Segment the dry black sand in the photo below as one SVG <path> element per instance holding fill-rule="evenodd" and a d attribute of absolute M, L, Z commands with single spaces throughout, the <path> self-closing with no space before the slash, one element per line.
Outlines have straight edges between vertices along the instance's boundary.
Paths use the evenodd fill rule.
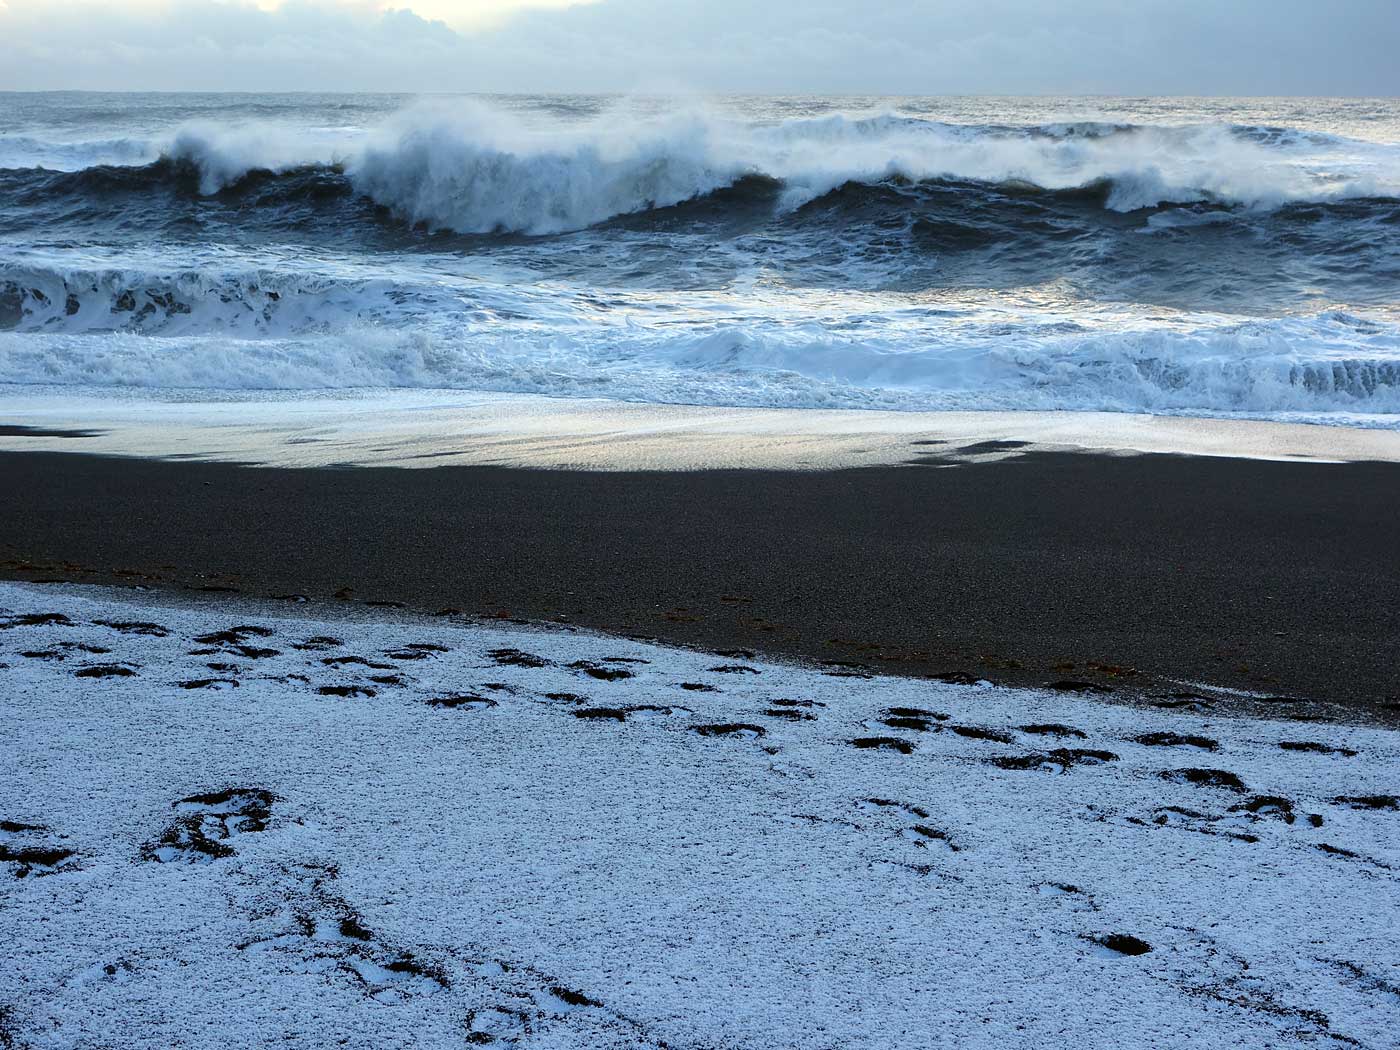
<path fill-rule="evenodd" d="M 752 649 L 909 674 L 964 672 L 1010 684 L 1087 683 L 1158 695 L 1181 690 L 1170 678 L 1345 705 L 1354 716 L 1392 721 L 1400 711 L 1400 465 L 1327 465 L 1181 457 L 1035 453 L 1004 461 L 939 469 L 917 466 L 814 472 L 589 473 L 472 467 L 295 470 L 101 458 L 78 454 L 0 453 L 0 575 L 17 579 L 61 579 L 235 591 L 248 596 L 398 603 L 423 610 L 569 622 L 720 650 Z M 1280 715 L 1304 709 L 1276 700 Z"/>

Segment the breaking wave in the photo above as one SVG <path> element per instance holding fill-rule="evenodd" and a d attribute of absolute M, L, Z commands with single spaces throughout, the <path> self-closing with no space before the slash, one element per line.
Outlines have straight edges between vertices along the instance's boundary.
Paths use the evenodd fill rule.
<path fill-rule="evenodd" d="M 166 388 L 293 390 L 373 386 L 476 389 L 710 404 L 913 409 L 1029 408 L 1249 414 L 1400 414 L 1400 318 L 1339 312 L 1247 321 L 1205 313 L 1156 318 L 1125 307 L 1111 314 L 1029 303 L 989 315 L 984 309 L 889 308 L 852 300 L 839 315 L 859 322 L 822 323 L 809 299 L 793 291 L 754 304 L 711 297 L 660 313 L 646 297 L 616 297 L 615 315 L 599 319 L 597 298 L 587 290 L 308 274 L 273 270 L 165 275 L 113 269 L 69 272 L 13 265 L 0 271 L 0 383 L 106 385 Z"/>
<path fill-rule="evenodd" d="M 1090 192 L 1114 213 L 1201 203 L 1248 209 L 1274 208 L 1291 203 L 1400 198 L 1400 149 L 1280 128 L 1210 124 L 1171 126 L 1080 123 L 1011 127 L 951 124 L 895 114 L 794 119 L 766 125 L 696 113 L 647 118 L 613 115 L 582 124 L 536 125 L 476 103 L 452 108 L 418 107 L 365 134 L 310 133 L 284 126 L 188 126 L 162 147 L 160 160 L 130 172 L 109 161 L 56 178 L 47 168 L 28 177 L 46 179 L 49 192 L 96 191 L 175 183 L 203 196 L 240 191 L 273 175 L 324 183 L 343 179 L 345 192 L 362 195 L 409 223 L 466 234 L 497 233 L 549 234 L 582 229 L 614 218 L 667 208 L 759 179 L 779 187 L 774 206 L 791 211 L 847 184 L 963 182 L 1010 192 Z M 0 142 L 0 162 L 15 175 L 6 143 Z"/>

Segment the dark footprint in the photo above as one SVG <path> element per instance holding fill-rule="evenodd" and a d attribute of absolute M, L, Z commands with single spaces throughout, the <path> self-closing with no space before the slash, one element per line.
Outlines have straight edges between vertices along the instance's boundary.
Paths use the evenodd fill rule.
<path fill-rule="evenodd" d="M 1247 789 L 1243 781 L 1235 774 L 1225 770 L 1196 768 L 1181 769 L 1162 771 L 1159 775 L 1162 779 L 1176 783 L 1183 783 L 1203 787 L 1219 788 L 1244 793 Z"/>
<path fill-rule="evenodd" d="M 1112 953 L 1127 956 L 1139 956 L 1149 953 L 1152 949 L 1149 943 L 1139 938 L 1130 935 L 1120 934 L 1110 934 L 1102 936 L 1091 937 L 1085 938 Z"/>
<path fill-rule="evenodd" d="M 42 847 L 16 847 L 0 842 L 0 863 L 11 865 L 11 872 L 15 878 L 24 878 L 34 875 L 51 874 L 62 869 L 62 864 L 75 855 L 73 850 Z"/>
<path fill-rule="evenodd" d="M 1014 736 L 1004 731 L 980 727 L 952 725 L 948 727 L 953 733 L 966 738 L 983 740 L 1005 744 L 1012 744 L 1016 742 Z"/>
<path fill-rule="evenodd" d="M 67 652 L 81 652 L 96 655 L 109 654 L 112 650 L 106 647 L 79 642 L 65 641 L 57 643 L 57 648 Z"/>
<path fill-rule="evenodd" d="M 609 667 L 594 662 L 580 660 L 569 665 L 569 668 L 599 680 L 606 681 L 614 681 L 634 677 L 634 672 L 623 668 Z"/>
<path fill-rule="evenodd" d="M 1075 728 L 1059 724 L 1034 724 L 1019 727 L 1021 732 L 1036 735 L 1051 735 L 1062 738 L 1087 739 L 1087 734 Z"/>
<path fill-rule="evenodd" d="M 714 686 L 702 683 L 684 682 L 679 684 L 679 688 L 690 691 L 703 692 L 718 692 L 719 690 Z"/>
<path fill-rule="evenodd" d="M 1382 811 L 1395 811 L 1400 810 L 1400 799 L 1393 795 L 1371 795 L 1369 796 L 1345 796 L 1332 799 L 1334 804 L 1347 806 L 1356 809 Z"/>
<path fill-rule="evenodd" d="M 996 767 L 1008 770 L 1043 770 L 1063 773 L 1078 765 L 1098 765 L 1119 760 L 1118 756 L 1112 752 L 1090 749 L 1055 749 L 1045 753 L 1035 753 L 1018 756 L 1000 756 L 991 760 Z"/>
<path fill-rule="evenodd" d="M 539 668 L 550 666 L 551 662 L 537 655 L 511 648 L 489 650 L 486 655 L 499 665 L 529 668 Z"/>
<path fill-rule="evenodd" d="M 598 707 L 579 709 L 572 712 L 575 717 L 587 720 L 612 720 L 620 722 L 626 722 L 630 716 L 635 714 L 646 715 L 650 714 L 663 715 L 671 715 L 675 709 L 661 705 L 632 705 L 620 708 Z"/>
<path fill-rule="evenodd" d="M 295 644 L 294 648 L 303 651 L 322 651 L 340 647 L 344 644 L 340 639 L 330 636 L 314 636 L 299 644 Z"/>
<path fill-rule="evenodd" d="M 136 671 L 131 668 L 119 665 L 98 665 L 80 669 L 75 672 L 75 677 L 101 679 L 116 677 L 130 677 L 136 675 Z"/>
<path fill-rule="evenodd" d="M 866 737 L 853 739 L 851 743 L 854 747 L 862 749 L 896 751 L 902 754 L 909 755 L 914 749 L 914 745 L 911 741 L 890 737 Z"/>
<path fill-rule="evenodd" d="M 482 710 L 498 706 L 498 702 L 492 699 L 476 695 L 466 694 L 434 698 L 427 701 L 429 706 L 457 710 Z"/>
<path fill-rule="evenodd" d="M 66 659 L 68 655 L 74 652 L 79 652 L 91 655 L 101 655 L 110 654 L 111 650 L 105 647 L 75 642 L 60 642 L 53 649 L 24 651 L 19 653 L 21 657 L 30 659 L 59 660 Z"/>
<path fill-rule="evenodd" d="M 0 630 L 31 626 L 72 626 L 73 622 L 66 615 L 59 613 L 38 613 L 34 614 L 21 614 L 9 616 L 0 619 Z"/>
<path fill-rule="evenodd" d="M 577 718 L 588 720 L 614 720 L 618 722 L 625 722 L 630 709 L 623 708 L 593 707 L 576 710 L 571 713 Z"/>
<path fill-rule="evenodd" d="M 1057 691 L 1090 694 L 1106 694 L 1114 692 L 1111 688 L 1100 684 L 1090 682 L 1073 680 L 1062 680 L 1046 684 L 1045 689 Z"/>
<path fill-rule="evenodd" d="M 170 633 L 169 629 L 161 625 L 149 622 L 98 620 L 94 623 L 115 630 L 121 633 L 157 637 L 167 637 Z"/>
<path fill-rule="evenodd" d="M 225 630 L 194 637 L 194 642 L 203 645 L 235 645 L 243 643 L 250 637 L 270 637 L 274 632 L 270 629 L 253 625 L 238 625 Z"/>
<path fill-rule="evenodd" d="M 545 693 L 545 698 L 558 702 L 576 704 L 586 703 L 588 698 L 584 696 L 577 694 L 562 692 Z"/>
<path fill-rule="evenodd" d="M 230 647 L 231 651 L 246 658 L 255 660 L 275 657 L 281 655 L 279 650 L 268 648 L 262 648 L 240 644 Z"/>
<path fill-rule="evenodd" d="M 800 710 L 791 708 L 776 708 L 763 711 L 765 717 L 779 718 L 791 721 L 797 721 L 814 720 L 816 716 Z"/>
<path fill-rule="evenodd" d="M 414 649 L 406 649 L 386 650 L 385 655 L 389 658 L 398 661 L 416 661 L 428 659 L 430 653 Z"/>
<path fill-rule="evenodd" d="M 401 675 L 370 675 L 369 680 L 374 683 L 386 686 L 404 686 L 405 680 Z"/>
<path fill-rule="evenodd" d="M 936 842 L 953 852 L 961 852 L 961 847 L 952 842 L 945 832 L 927 825 L 915 825 L 900 833 L 904 837 L 911 839 L 919 848 L 927 848 L 930 843 Z"/>
<path fill-rule="evenodd" d="M 369 687 L 356 685 L 328 685 L 318 688 L 318 694 L 325 696 L 332 696 L 349 698 L 358 697 L 375 697 L 377 694 L 375 689 Z"/>
<path fill-rule="evenodd" d="M 906 718 L 926 720 L 946 721 L 949 717 L 947 714 L 920 708 L 904 707 L 892 707 L 885 710 L 885 716 L 896 718 Z"/>
<path fill-rule="evenodd" d="M 69 863 L 76 854 L 74 850 L 54 846 L 48 841 L 53 834 L 46 826 L 0 820 L 0 865 L 6 865 L 11 875 L 16 878 L 47 875 L 70 869 L 75 865 Z"/>
<path fill-rule="evenodd" d="M 774 707 L 801 708 L 826 707 L 824 703 L 806 699 L 782 698 L 776 698 L 769 701 Z"/>
<path fill-rule="evenodd" d="M 254 788 L 235 788 L 218 792 L 187 797 L 173 804 L 178 816 L 157 841 L 146 845 L 143 850 L 143 859 L 163 863 L 205 863 L 235 855 L 236 851 L 229 843 L 240 836 L 265 830 L 270 819 L 272 806 L 279 798 L 267 790 Z"/>
<path fill-rule="evenodd" d="M 935 722 L 922 718 L 899 716 L 901 717 L 889 717 L 882 720 L 882 724 L 891 728 L 910 730 L 922 732 L 929 731 L 940 731 L 943 727 Z"/>
<path fill-rule="evenodd" d="M 1293 806 L 1289 799 L 1279 796 L 1255 796 L 1230 808 L 1230 812 L 1245 812 L 1258 817 L 1279 819 L 1290 825 L 1295 821 Z"/>
<path fill-rule="evenodd" d="M 708 671 L 714 673 L 737 674 L 748 674 L 757 675 L 761 673 L 758 669 L 744 665 L 735 664 L 733 665 L 724 665 L 708 668 Z"/>
<path fill-rule="evenodd" d="M 1281 741 L 1278 746 L 1282 749 L 1291 751 L 1335 755 L 1346 757 L 1357 757 L 1358 751 L 1342 747 L 1336 747 L 1317 742 L 1293 741 Z"/>
<path fill-rule="evenodd" d="M 225 690 L 238 688 L 240 683 L 233 679 L 212 678 L 208 679 L 198 679 L 178 682 L 179 687 L 189 690 L 202 689 Z"/>
<path fill-rule="evenodd" d="M 692 727 L 693 731 L 703 736 L 711 737 L 720 736 L 738 736 L 752 739 L 756 739 L 766 735 L 766 730 L 758 725 L 738 723 L 718 724 L 700 725 Z"/>
<path fill-rule="evenodd" d="M 1131 738 L 1132 742 L 1150 746 L 1189 746 L 1209 751 L 1216 751 L 1219 746 L 1218 742 L 1212 739 L 1196 735 L 1186 735 L 1169 732 L 1153 732 Z"/>
<path fill-rule="evenodd" d="M 391 671 L 396 669 L 394 665 L 376 662 L 357 655 L 349 655 L 345 656 L 322 658 L 321 662 L 328 667 L 361 666 L 369 669 Z"/>
<path fill-rule="evenodd" d="M 569 1007 L 578 1008 L 603 1008 L 603 1003 L 578 992 L 559 985 L 554 985 L 549 988 L 550 994 Z"/>

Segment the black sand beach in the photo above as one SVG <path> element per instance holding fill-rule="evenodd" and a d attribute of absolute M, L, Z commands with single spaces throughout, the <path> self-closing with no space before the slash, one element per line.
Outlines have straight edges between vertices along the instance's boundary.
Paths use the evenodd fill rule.
<path fill-rule="evenodd" d="M 560 621 L 720 650 L 747 649 L 914 675 L 966 672 L 1007 684 L 1086 683 L 1128 693 L 1167 694 L 1192 681 L 1341 706 L 1345 716 L 1390 722 L 1400 714 L 1400 465 L 1326 465 L 1152 455 L 1124 456 L 1036 452 L 997 462 L 938 468 L 924 465 L 817 472 L 744 471 L 597 473 L 472 467 L 294 470 L 44 453 L 0 453 L 0 576 L 106 582 L 328 601 L 400 603 L 430 612 Z M 1261 706 L 1290 714 L 1324 709 L 1277 699 Z"/>

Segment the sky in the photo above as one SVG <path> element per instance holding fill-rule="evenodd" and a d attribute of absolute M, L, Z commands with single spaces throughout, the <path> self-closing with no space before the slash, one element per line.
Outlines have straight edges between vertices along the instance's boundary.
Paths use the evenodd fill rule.
<path fill-rule="evenodd" d="M 1400 95 L 1400 0 L 397 0 L 0 0 L 0 90 L 650 92 L 879 94 Z"/>

